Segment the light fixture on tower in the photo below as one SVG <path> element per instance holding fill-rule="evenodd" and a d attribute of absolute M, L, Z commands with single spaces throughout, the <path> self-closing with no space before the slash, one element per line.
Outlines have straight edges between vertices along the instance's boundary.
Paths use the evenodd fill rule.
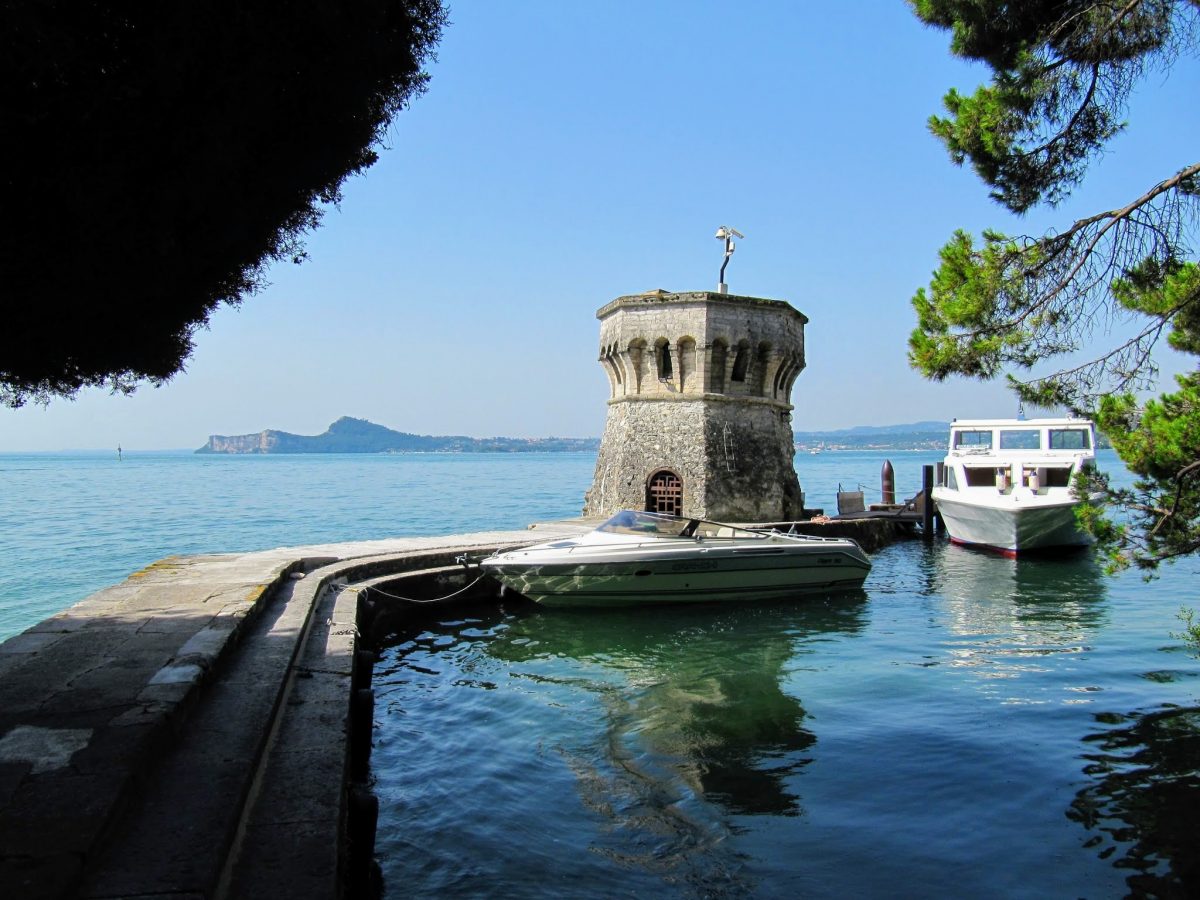
<path fill-rule="evenodd" d="M 724 239 L 725 243 L 724 259 L 720 269 L 718 288 L 718 293 L 728 294 L 728 287 L 725 281 L 725 270 L 730 258 L 735 250 L 734 238 L 744 239 L 744 235 L 730 226 L 721 225 L 717 230 L 715 237 L 719 239 Z"/>

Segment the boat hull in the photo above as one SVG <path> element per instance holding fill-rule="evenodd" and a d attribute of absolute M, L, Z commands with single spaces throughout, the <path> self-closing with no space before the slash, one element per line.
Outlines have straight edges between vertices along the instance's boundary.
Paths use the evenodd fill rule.
<path fill-rule="evenodd" d="M 563 563 L 504 561 L 486 561 L 483 567 L 507 587 L 545 606 L 622 606 L 664 603 L 777 599 L 814 593 L 860 588 L 868 572 L 869 563 L 839 549 L 789 553 L 788 548 L 766 547 L 752 550 L 734 550 L 726 554 L 666 554 L 659 557 L 600 562 L 578 561 Z"/>
<path fill-rule="evenodd" d="M 950 538 L 957 543 L 987 547 L 1012 555 L 1032 551 L 1078 548 L 1090 545 L 1093 539 L 1079 528 L 1074 513 L 1074 501 L 1039 504 L 1030 503 L 1020 507 L 992 505 L 961 501 L 935 489 L 933 496 Z"/>

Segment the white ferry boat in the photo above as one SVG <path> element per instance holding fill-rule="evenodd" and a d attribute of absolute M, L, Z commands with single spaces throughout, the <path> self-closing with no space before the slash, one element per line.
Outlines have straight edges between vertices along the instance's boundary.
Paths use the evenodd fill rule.
<path fill-rule="evenodd" d="M 952 542 L 989 547 L 1011 555 L 1024 551 L 1090 545 L 1092 538 L 1078 528 L 1073 510 L 1078 501 L 1071 491 L 1072 478 L 1084 468 L 1095 466 L 1095 426 L 1090 420 L 1073 418 L 958 420 L 952 422 L 949 447 L 939 485 L 934 486 L 932 495 Z"/>

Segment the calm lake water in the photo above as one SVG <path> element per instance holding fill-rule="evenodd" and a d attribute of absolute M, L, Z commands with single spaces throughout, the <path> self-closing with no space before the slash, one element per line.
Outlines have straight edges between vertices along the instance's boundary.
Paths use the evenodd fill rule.
<path fill-rule="evenodd" d="M 1090 555 L 1015 561 L 938 542 L 900 542 L 878 553 L 863 591 L 795 602 L 614 611 L 546 611 L 524 605 L 446 610 L 412 622 L 383 649 L 376 676 L 375 789 L 381 802 L 378 848 L 388 896 L 615 897 L 1191 897 L 1200 895 L 1200 663 L 1171 635 L 1180 605 L 1199 606 L 1193 561 L 1171 567 L 1148 586 L 1135 574 L 1106 578 Z M 0 454 L 0 638 L 20 630 L 161 556 L 504 527 L 577 514 L 595 462 L 592 454 L 234 457 L 152 454 L 114 457 Z M 828 453 L 796 457 L 809 504 L 831 507 L 837 484 L 877 490 L 882 454 Z M 920 465 L 940 455 L 892 453 L 900 495 L 917 491 Z"/>
<path fill-rule="evenodd" d="M 525 527 L 529 523 L 578 515 L 595 466 L 594 453 L 480 454 L 213 456 L 182 452 L 126 454 L 122 462 L 113 454 L 0 454 L 0 641 L 160 558 L 174 554 L 244 551 L 320 543 Z"/>

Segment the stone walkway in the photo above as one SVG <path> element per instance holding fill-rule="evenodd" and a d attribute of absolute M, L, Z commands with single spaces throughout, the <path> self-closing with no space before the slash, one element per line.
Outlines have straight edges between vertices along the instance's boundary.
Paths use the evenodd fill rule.
<path fill-rule="evenodd" d="M 40 898 L 78 896 L 85 876 L 107 851 L 124 812 L 138 800 L 162 759 L 174 749 L 187 719 L 249 627 L 280 589 L 335 561 L 442 551 L 468 552 L 541 541 L 586 530 L 591 525 L 574 521 L 534 526 L 528 530 L 294 547 L 252 553 L 169 557 L 0 644 L 0 897 Z M 306 593 L 308 607 L 277 625 L 298 640 L 319 592 Z M 211 897 L 206 887 L 162 884 L 160 892 Z M 127 896 L 127 882 L 114 878 L 112 891 L 95 886 L 87 896 Z M 209 792 L 204 771 L 193 771 L 182 791 Z M 280 662 L 285 671 L 298 651 Z"/>

